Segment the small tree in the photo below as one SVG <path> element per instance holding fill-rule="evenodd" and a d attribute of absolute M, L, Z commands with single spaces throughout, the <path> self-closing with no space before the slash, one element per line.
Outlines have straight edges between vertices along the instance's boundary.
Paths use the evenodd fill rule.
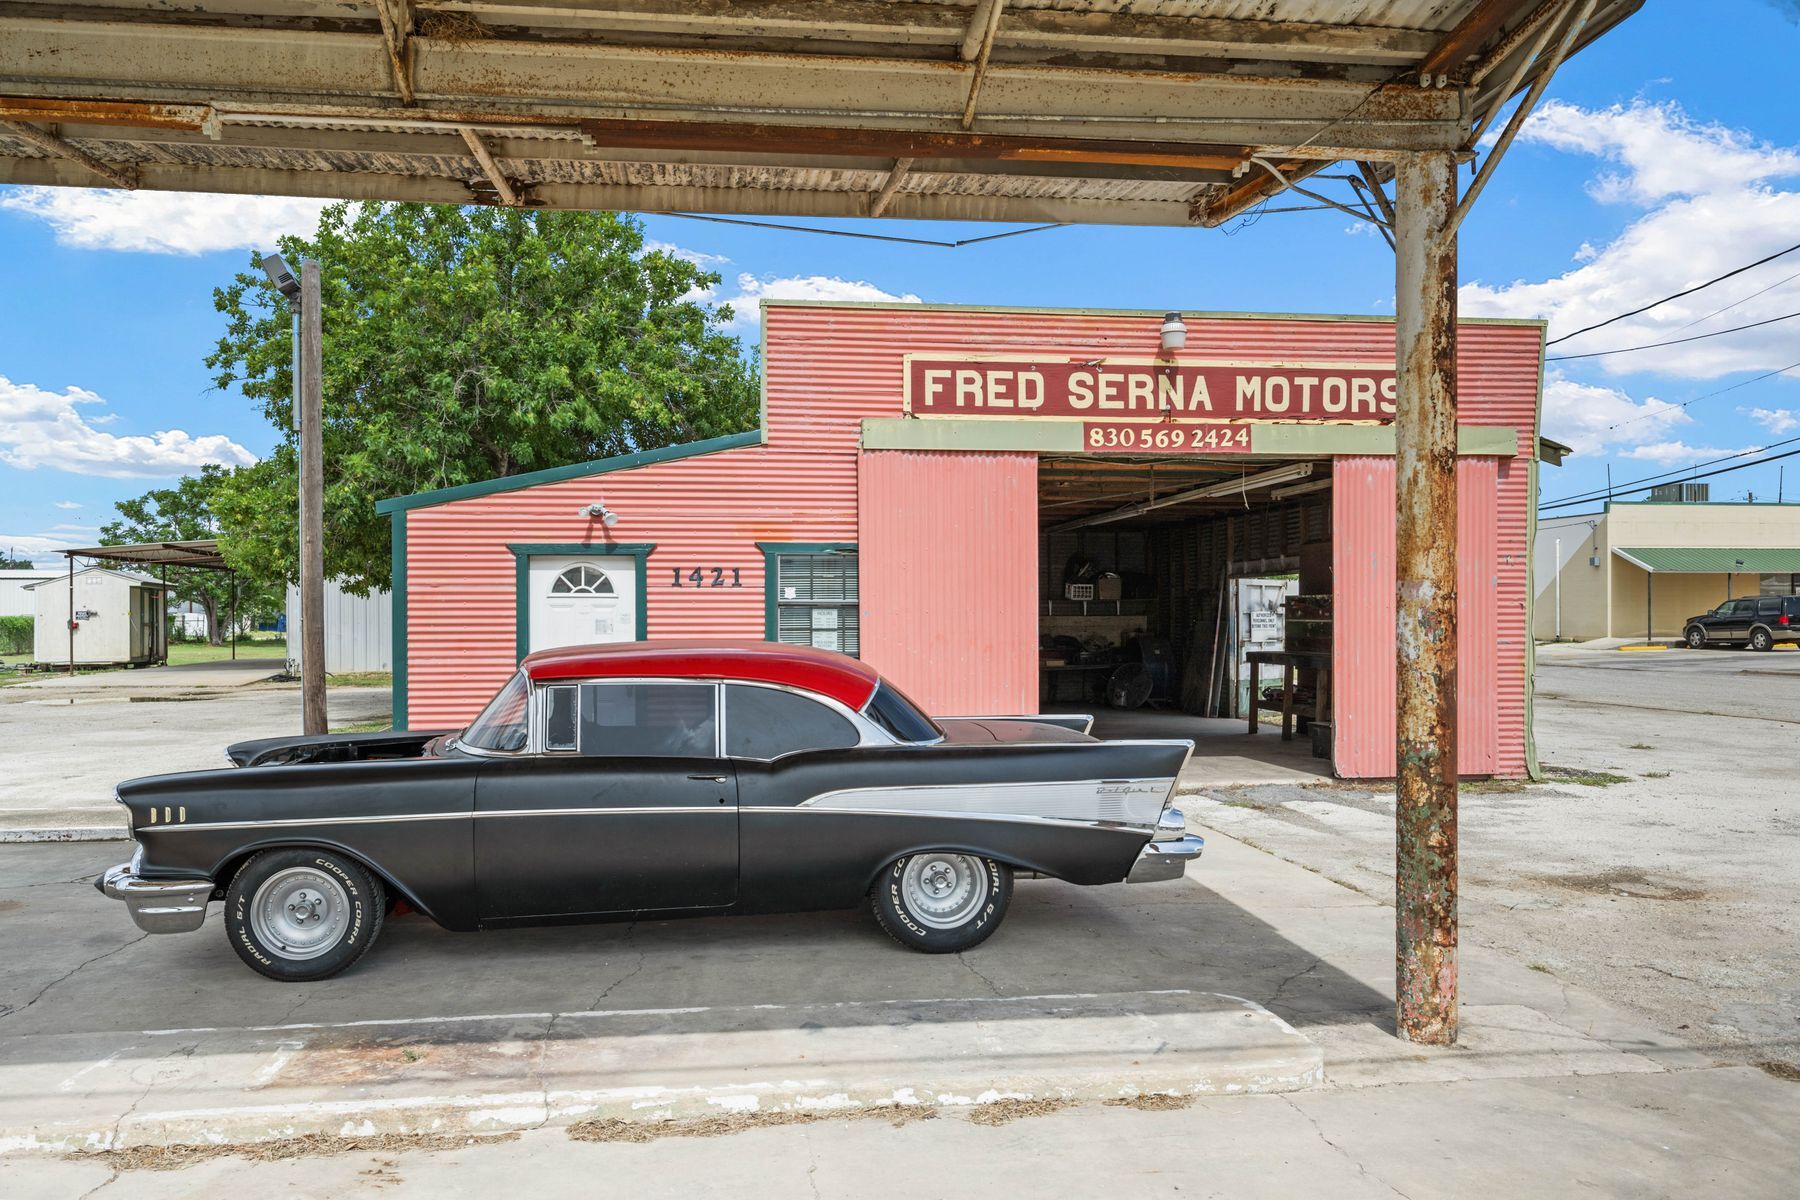
<path fill-rule="evenodd" d="M 232 475 L 221 467 L 208 464 L 196 475 L 185 476 L 172 488 L 155 489 L 139 497 L 115 504 L 120 518 L 105 525 L 100 532 L 103 546 L 162 541 L 186 541 L 219 538 L 222 530 L 214 511 L 214 501 Z M 232 580 L 225 572 L 178 567 L 169 574 L 173 600 L 198 603 L 205 613 L 210 644 L 221 645 L 226 633 L 220 614 L 229 612 Z M 281 604 L 279 579 L 253 572 L 240 574 L 237 581 L 237 610 L 240 615 L 277 610 Z"/>
<path fill-rule="evenodd" d="M 328 208 L 313 239 L 283 238 L 280 249 L 291 265 L 312 257 L 322 265 L 325 572 L 356 593 L 390 585 L 389 526 L 373 509 L 375 500 L 741 431 L 754 426 L 757 406 L 756 370 L 724 328 L 731 311 L 704 298 L 720 277 L 666 252 L 646 251 L 641 222 L 621 214 L 374 204 Z M 251 270 L 214 294 L 229 326 L 208 362 L 221 389 L 238 384 L 281 433 L 282 441 L 259 463 L 233 473 L 215 500 L 238 561 L 262 577 L 296 576 L 296 467 L 292 407 L 290 312 L 259 270 Z"/>
<path fill-rule="evenodd" d="M 30 569 L 35 565 L 31 560 L 18 557 L 9 550 L 0 553 L 0 570 L 17 569 Z"/>

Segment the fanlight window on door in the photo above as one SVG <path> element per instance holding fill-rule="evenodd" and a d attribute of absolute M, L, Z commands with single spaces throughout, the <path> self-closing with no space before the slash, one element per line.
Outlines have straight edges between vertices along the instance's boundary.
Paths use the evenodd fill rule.
<path fill-rule="evenodd" d="M 605 572 L 589 564 L 579 564 L 562 571 L 551 586 L 550 595 L 598 595 L 611 596 L 615 594 L 614 587 Z"/>

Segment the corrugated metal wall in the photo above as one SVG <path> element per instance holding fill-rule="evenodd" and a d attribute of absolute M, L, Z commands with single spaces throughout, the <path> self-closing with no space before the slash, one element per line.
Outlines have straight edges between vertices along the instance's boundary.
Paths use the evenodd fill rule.
<path fill-rule="evenodd" d="M 864 657 L 931 713 L 942 714 L 1015 714 L 1037 712 L 1037 637 L 1038 547 L 1036 454 L 1020 453 L 876 451 L 861 454 L 858 499 Z"/>
<path fill-rule="evenodd" d="M 327 580 L 324 591 L 326 670 L 328 674 L 389 671 L 392 667 L 392 599 L 387 591 L 376 591 L 365 597 L 358 597 L 345 592 L 336 580 Z M 297 666 L 302 661 L 303 627 L 299 588 L 291 583 L 286 590 L 286 626 L 287 658 Z"/>
<path fill-rule="evenodd" d="M 601 496 L 624 518 L 611 534 L 620 541 L 657 543 L 649 558 L 648 636 L 763 636 L 763 565 L 756 541 L 833 542 L 857 539 L 857 469 L 861 418 L 901 414 L 903 357 L 906 353 L 1140 355 L 1156 350 L 1160 318 L 1154 315 L 771 305 L 765 312 L 765 445 L 441 505 L 408 513 L 410 721 L 416 727 L 466 721 L 513 666 L 515 587 L 510 542 L 583 542 L 599 531 L 575 510 Z M 1467 425 L 1513 425 L 1519 430 L 1519 458 L 1499 469 L 1495 708 L 1499 732 L 1498 773 L 1524 772 L 1525 525 L 1530 508 L 1528 457 L 1534 453 L 1540 332 L 1533 326 L 1463 326 L 1459 359 L 1461 419 Z M 1392 323 L 1335 319 L 1229 318 L 1190 316 L 1187 356 L 1336 361 L 1392 360 Z M 1369 684 L 1392 719 L 1392 616 L 1366 628 L 1356 654 L 1386 665 L 1387 690 L 1340 670 L 1334 682 L 1340 690 Z M 719 590 L 670 588 L 672 567 L 738 567 L 743 587 Z M 1178 640 L 1192 619 L 1179 596 L 1155 602 Z M 1189 572 L 1200 569 L 1201 545 L 1176 546 Z M 936 668 L 952 678 L 968 665 L 955 657 Z M 886 603 L 864 575 L 864 605 Z M 1383 514 L 1392 546 L 1392 500 Z M 1258 541 L 1247 524 L 1239 539 Z M 1035 616 L 1026 626 L 1035 644 Z M 862 546 L 865 573 L 871 547 Z"/>
<path fill-rule="evenodd" d="M 1335 459 L 1334 604 L 1334 763 L 1340 776 L 1386 778 L 1396 773 L 1396 504 L 1394 459 L 1352 455 Z M 1458 771 L 1464 775 L 1519 774 L 1523 771 L 1522 737 L 1517 771 L 1504 768 L 1499 737 L 1501 710 L 1510 702 L 1523 709 L 1523 691 L 1503 685 L 1497 623 L 1497 583 L 1503 567 L 1498 555 L 1496 509 L 1499 492 L 1495 459 L 1463 458 L 1458 465 Z"/>

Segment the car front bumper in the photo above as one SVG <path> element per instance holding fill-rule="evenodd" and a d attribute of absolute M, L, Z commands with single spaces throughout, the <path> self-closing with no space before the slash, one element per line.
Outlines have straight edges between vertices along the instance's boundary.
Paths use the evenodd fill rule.
<path fill-rule="evenodd" d="M 210 879 L 161 880 L 144 878 L 136 873 L 137 859 L 131 862 L 108 869 L 96 882 L 96 888 L 108 897 L 124 902 L 136 926 L 149 933 L 173 933 L 192 932 L 202 925 L 214 886 Z"/>
<path fill-rule="evenodd" d="M 1201 856 L 1204 849 L 1204 838 L 1186 832 L 1185 816 L 1179 809 L 1169 808 L 1161 816 L 1153 840 L 1144 847 L 1127 877 L 1128 883 L 1144 883 L 1166 881 L 1183 877 L 1187 864 Z"/>

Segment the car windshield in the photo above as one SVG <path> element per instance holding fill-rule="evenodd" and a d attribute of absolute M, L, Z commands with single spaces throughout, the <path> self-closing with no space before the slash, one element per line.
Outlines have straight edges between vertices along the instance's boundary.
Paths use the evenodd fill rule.
<path fill-rule="evenodd" d="M 908 742 L 926 742 L 939 740 L 944 736 L 943 732 L 916 704 L 886 681 L 881 681 L 863 710 L 866 715 L 898 739 Z"/>
<path fill-rule="evenodd" d="M 514 675 L 476 719 L 466 728 L 459 740 L 461 744 L 477 749 L 500 752 L 514 752 L 524 749 L 527 743 L 529 683 L 522 672 Z"/>

